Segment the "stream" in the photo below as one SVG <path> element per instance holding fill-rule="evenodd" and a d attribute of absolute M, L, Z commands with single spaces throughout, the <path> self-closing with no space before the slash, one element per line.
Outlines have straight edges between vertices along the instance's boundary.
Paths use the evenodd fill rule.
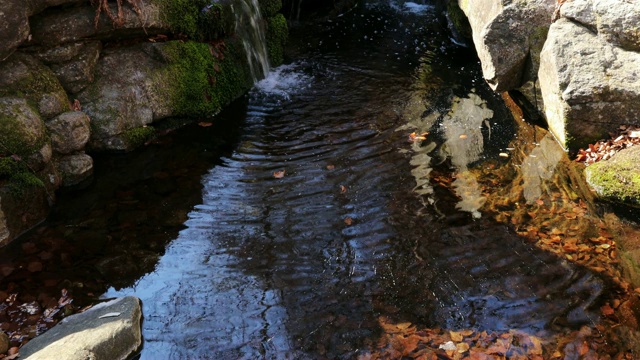
<path fill-rule="evenodd" d="M 486 213 L 489 188 L 476 169 L 500 168 L 512 160 L 511 145 L 520 126 L 502 100 L 485 85 L 474 50 L 452 34 L 446 19 L 436 6 L 393 0 L 369 1 L 334 19 L 314 22 L 291 28 L 290 63 L 274 69 L 250 91 L 209 123 L 190 124 L 128 155 L 96 156 L 95 180 L 87 188 L 61 194 L 50 218 L 8 250 L 40 264 L 42 271 L 15 270 L 10 280 L 56 297 L 63 286 L 81 302 L 127 295 L 140 297 L 144 309 L 142 359 L 352 359 L 372 353 L 387 329 L 380 319 L 411 323 L 420 327 L 502 333 L 517 330 L 553 344 L 557 336 L 585 327 L 594 328 L 601 322 L 600 309 L 614 285 L 596 272 L 536 246 L 509 226 Z M 550 179 L 564 153 L 548 134 L 517 139 L 539 149 L 540 164 L 519 166 L 526 174 L 524 201 L 535 201 L 548 191 Z M 6 259 L 0 270 L 15 267 Z"/>

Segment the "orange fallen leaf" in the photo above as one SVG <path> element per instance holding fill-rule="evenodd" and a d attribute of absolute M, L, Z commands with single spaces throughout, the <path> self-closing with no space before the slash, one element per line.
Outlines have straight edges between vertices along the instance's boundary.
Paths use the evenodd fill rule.
<path fill-rule="evenodd" d="M 286 172 L 286 170 L 279 170 L 281 171 L 276 171 L 273 173 L 273 177 L 279 179 L 284 177 Z"/>
<path fill-rule="evenodd" d="M 327 165 L 326 168 L 328 170 L 334 170 L 335 168 L 335 166 L 333 165 Z"/>
<path fill-rule="evenodd" d="M 614 313 L 614 309 L 609 306 L 609 304 L 606 304 L 600 308 L 601 310 L 602 315 L 607 316 L 613 315 Z"/>
<path fill-rule="evenodd" d="M 461 139 L 466 139 L 468 136 L 466 134 L 462 134 L 458 137 Z"/>
<path fill-rule="evenodd" d="M 467 343 L 464 342 L 456 344 L 456 346 L 458 353 L 462 353 L 461 354 L 466 352 L 469 350 L 469 346 Z"/>
<path fill-rule="evenodd" d="M 343 194 L 347 192 L 347 187 L 343 185 L 340 185 L 340 190 L 342 194 Z"/>
<path fill-rule="evenodd" d="M 579 355 L 582 356 L 586 355 L 589 351 L 589 346 L 587 342 L 585 341 L 584 340 L 580 347 L 579 351 Z"/>
<path fill-rule="evenodd" d="M 463 339 L 463 335 L 459 332 L 449 331 L 449 335 L 450 335 L 452 341 L 457 342 L 461 342 Z"/>
<path fill-rule="evenodd" d="M 347 217 L 344 219 L 344 223 L 348 226 L 351 226 L 353 223 L 353 219 L 351 217 Z"/>
<path fill-rule="evenodd" d="M 410 142 L 414 142 L 426 140 L 426 135 L 428 135 L 428 132 L 423 133 L 419 135 L 418 135 L 414 132 L 409 135 L 409 140 Z"/>
<path fill-rule="evenodd" d="M 209 122 L 199 122 L 198 125 L 202 127 L 209 127 L 213 125 L 213 123 Z"/>

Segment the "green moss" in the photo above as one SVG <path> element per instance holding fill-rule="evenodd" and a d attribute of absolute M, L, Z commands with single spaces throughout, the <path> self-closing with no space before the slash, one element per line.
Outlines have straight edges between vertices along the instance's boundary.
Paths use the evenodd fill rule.
<path fill-rule="evenodd" d="M 171 80 L 167 87 L 171 89 L 176 116 L 210 116 L 220 111 L 222 107 L 249 89 L 251 82 L 245 60 L 238 44 L 232 39 L 227 39 L 231 41 L 224 44 L 220 43 L 216 49 L 210 48 L 210 45 L 204 43 L 175 41 L 167 43 L 164 49 L 169 65 L 161 71 L 169 73 L 160 76 Z M 214 52 L 218 57 L 212 56 Z"/>
<path fill-rule="evenodd" d="M 268 17 L 267 24 L 266 40 L 267 42 L 267 49 L 270 60 L 272 66 L 276 66 L 280 64 L 284 61 L 284 47 L 287 41 L 289 35 L 288 30 L 287 22 L 283 14 L 277 14 L 269 19 Z"/>
<path fill-rule="evenodd" d="M 39 139 L 34 143 L 32 139 L 28 139 L 30 135 L 23 130 L 18 118 L 0 114 L 0 154 L 11 155 L 15 154 L 21 156 L 27 156 L 39 150 L 44 144 L 45 139 Z"/>
<path fill-rule="evenodd" d="M 262 14 L 264 18 L 268 18 L 273 16 L 275 15 L 281 10 L 282 6 L 282 0 L 260 0 L 260 6 Z"/>
<path fill-rule="evenodd" d="M 212 4 L 210 0 L 154 0 L 161 8 L 162 13 L 165 20 L 171 27 L 175 33 L 181 33 L 194 40 L 205 41 L 219 38 L 226 34 L 230 34 L 233 30 L 234 22 L 234 17 L 230 8 L 216 3 Z"/>
<path fill-rule="evenodd" d="M 151 139 L 155 136 L 155 129 L 149 126 L 145 127 L 136 128 L 128 130 L 123 134 L 128 144 L 131 148 L 135 148 L 141 146 L 147 141 Z"/>
<path fill-rule="evenodd" d="M 27 70 L 19 80 L 4 88 L 0 88 L 0 97 L 13 96 L 25 98 L 36 108 L 41 99 L 44 94 L 54 94 L 60 101 L 64 103 L 68 102 L 65 91 L 53 72 L 47 67 L 38 62 L 34 59 L 21 54 L 17 54 L 11 58 L 5 66 L 17 68 L 26 67 Z"/>
<path fill-rule="evenodd" d="M 6 185 L 8 190 L 15 195 L 20 196 L 31 189 L 40 187 L 44 188 L 44 184 L 27 166 L 23 161 L 17 161 L 10 157 L 0 158 L 0 180 L 7 181 Z"/>
<path fill-rule="evenodd" d="M 588 183 L 595 189 L 599 196 L 611 201 L 631 204 L 640 205 L 640 173 L 636 164 L 637 158 L 630 156 L 621 157 L 622 153 L 618 153 L 611 160 L 599 162 L 591 165 L 586 169 L 587 179 Z"/>

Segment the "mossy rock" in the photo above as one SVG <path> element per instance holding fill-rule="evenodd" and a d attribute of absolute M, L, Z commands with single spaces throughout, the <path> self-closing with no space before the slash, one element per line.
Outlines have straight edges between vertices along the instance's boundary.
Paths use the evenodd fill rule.
<path fill-rule="evenodd" d="M 174 116 L 212 116 L 251 87 L 252 81 L 241 44 L 235 38 L 228 38 L 225 43 L 218 43 L 216 47 L 208 44 L 189 41 L 185 42 L 179 41 L 168 42 L 161 50 L 167 58 L 168 66 L 161 70 L 159 76 L 169 83 L 172 93 L 172 101 L 175 109 Z"/>
<path fill-rule="evenodd" d="M 206 41 L 220 38 L 233 32 L 235 25 L 235 18 L 229 2 L 213 3 L 209 0 L 152 0 L 161 7 L 162 16 L 169 25 L 174 33 L 181 33 L 187 36 L 191 39 L 199 41 Z"/>
<path fill-rule="evenodd" d="M 276 66 L 282 64 L 284 60 L 284 49 L 289 35 L 287 22 L 283 14 L 276 14 L 275 16 L 268 18 L 267 23 L 266 39 L 267 43 L 267 49 L 271 65 Z"/>
<path fill-rule="evenodd" d="M 24 161 L 18 160 L 11 157 L 0 158 L 0 182 L 4 183 L 5 186 L 9 193 L 19 197 L 35 188 L 44 188 L 44 184 L 27 166 Z"/>
<path fill-rule="evenodd" d="M 640 207 L 640 146 L 635 146 L 621 151 L 608 160 L 598 162 L 587 167 L 585 171 L 587 183 L 592 187 L 600 198 L 607 201 Z"/>
<path fill-rule="evenodd" d="M 274 16 L 281 10 L 282 6 L 282 0 L 259 0 L 259 4 L 261 9 L 262 15 L 265 18 L 269 18 Z"/>
<path fill-rule="evenodd" d="M 46 140 L 46 135 L 44 123 L 36 111 L 24 98 L 8 97 L 0 98 L 0 154 L 9 155 L 17 155 L 21 157 L 25 157 L 41 149 Z"/>
<path fill-rule="evenodd" d="M 69 109 L 69 101 L 65 91 L 53 72 L 53 71 L 32 56 L 20 53 L 15 53 L 6 61 L 0 63 L 0 97 L 4 97 L 13 96 L 26 98 L 44 119 L 49 119 Z"/>
<path fill-rule="evenodd" d="M 141 146 L 148 141 L 154 138 L 156 134 L 155 128 L 150 126 L 144 126 L 146 127 L 134 128 L 126 131 L 124 134 L 125 141 L 127 142 L 129 148 L 136 148 Z"/>

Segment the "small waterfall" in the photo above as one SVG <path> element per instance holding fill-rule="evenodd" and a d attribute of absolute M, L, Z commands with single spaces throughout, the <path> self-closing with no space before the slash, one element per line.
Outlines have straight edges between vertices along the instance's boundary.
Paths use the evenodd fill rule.
<path fill-rule="evenodd" d="M 264 78 L 268 74 L 270 67 L 266 46 L 264 23 L 259 6 L 258 0 L 237 0 L 232 8 L 235 15 L 236 21 L 235 29 L 243 44 L 254 82 Z"/>

